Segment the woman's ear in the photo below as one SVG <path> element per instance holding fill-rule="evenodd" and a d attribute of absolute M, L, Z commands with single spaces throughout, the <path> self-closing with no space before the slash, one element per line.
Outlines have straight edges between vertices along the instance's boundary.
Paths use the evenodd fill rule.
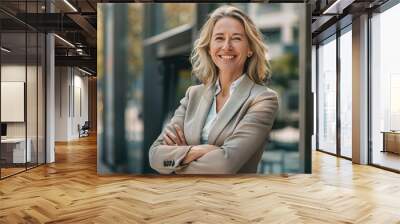
<path fill-rule="evenodd" d="M 253 52 L 251 51 L 249 51 L 247 56 L 250 58 L 253 54 Z"/>

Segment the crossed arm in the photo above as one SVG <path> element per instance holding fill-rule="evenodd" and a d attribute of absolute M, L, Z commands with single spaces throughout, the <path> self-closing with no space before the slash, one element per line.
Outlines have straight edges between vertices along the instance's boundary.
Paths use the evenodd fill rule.
<path fill-rule="evenodd" d="M 200 145 L 188 145 L 185 138 L 184 133 L 181 127 L 177 124 L 172 123 L 166 127 L 164 131 L 155 142 L 150 149 L 150 164 L 152 168 L 163 174 L 168 174 L 187 166 L 194 161 L 198 159 L 211 151 L 219 149 L 217 146 L 213 145 L 204 144 Z M 174 164 L 169 163 L 165 166 L 165 161 L 174 161 Z M 171 131 L 172 128 L 176 131 Z M 164 167 L 161 165 L 164 164 Z"/>
<path fill-rule="evenodd" d="M 160 173 L 168 174 L 174 172 L 178 174 L 231 174 L 236 173 L 244 164 L 264 143 L 270 131 L 275 118 L 278 105 L 276 94 L 266 93 L 256 97 L 252 102 L 246 113 L 236 127 L 233 133 L 227 138 L 221 146 L 205 145 L 188 146 L 182 130 L 188 97 L 188 90 L 185 98 L 181 101 L 181 105 L 175 112 L 174 116 L 163 132 L 151 147 L 149 152 L 150 160 L 150 165 Z M 164 160 L 174 160 L 173 166 L 162 166 Z"/>
<path fill-rule="evenodd" d="M 188 164 L 204 155 L 210 151 L 214 150 L 218 147 L 210 145 L 188 145 L 187 143 L 182 129 L 184 124 L 185 115 L 187 108 L 191 86 L 187 91 L 185 97 L 180 101 L 180 105 L 176 111 L 173 117 L 161 134 L 155 141 L 150 148 L 149 153 L 149 161 L 152 168 L 163 174 L 169 174 L 188 165 Z"/>
<path fill-rule="evenodd" d="M 212 150 L 218 149 L 218 147 L 213 145 L 204 144 L 202 145 L 195 145 L 190 147 L 187 153 L 183 159 L 182 160 L 180 164 L 184 166 L 195 160 L 196 160 Z M 171 131 L 167 129 L 163 137 L 163 142 L 165 145 L 176 146 L 186 146 L 188 145 L 185 138 L 184 134 L 181 128 L 177 124 L 173 124 L 174 129 L 176 134 L 175 134 Z"/>

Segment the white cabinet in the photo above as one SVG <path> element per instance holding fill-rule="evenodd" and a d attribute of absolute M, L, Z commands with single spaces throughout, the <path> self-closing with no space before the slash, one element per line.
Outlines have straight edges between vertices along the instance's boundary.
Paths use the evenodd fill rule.
<path fill-rule="evenodd" d="M 32 154 L 31 152 L 32 142 L 30 138 L 27 139 L 27 149 L 25 152 L 25 139 L 23 138 L 9 138 L 5 139 L 2 139 L 1 142 L 2 146 L 12 147 L 12 162 L 15 163 L 20 163 L 31 162 L 32 160 Z M 27 161 L 24 160 L 27 159 Z"/>

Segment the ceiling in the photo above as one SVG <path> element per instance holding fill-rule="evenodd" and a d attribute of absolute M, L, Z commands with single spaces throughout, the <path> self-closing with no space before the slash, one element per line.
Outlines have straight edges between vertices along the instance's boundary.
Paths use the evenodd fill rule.
<path fill-rule="evenodd" d="M 311 29 L 312 33 L 313 44 L 316 44 L 325 39 L 331 36 L 339 30 L 340 30 L 352 23 L 353 18 L 366 13 L 373 12 L 377 8 L 389 1 L 387 0 L 321 0 L 315 0 L 315 4 L 313 5 Z"/>
<path fill-rule="evenodd" d="M 21 60 L 27 56 L 28 60 L 36 55 L 36 51 L 43 49 L 43 44 L 36 44 L 36 33 L 51 32 L 57 34 L 55 38 L 55 44 L 56 66 L 78 66 L 96 74 L 96 68 L 97 48 L 96 50 L 97 38 L 96 32 L 97 24 L 97 3 L 106 1 L 90 0 L 47 0 L 47 5 L 45 0 L 0 0 L 0 25 L 2 32 L 2 45 L 12 50 L 7 56 L 6 60 L 13 61 Z M 26 31 L 29 35 L 24 35 Z"/>

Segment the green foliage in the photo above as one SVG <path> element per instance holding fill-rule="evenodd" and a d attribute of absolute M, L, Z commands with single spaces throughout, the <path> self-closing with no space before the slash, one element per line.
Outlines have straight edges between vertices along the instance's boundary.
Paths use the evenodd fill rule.
<path fill-rule="evenodd" d="M 271 86 L 276 86 L 276 87 L 285 89 L 289 88 L 290 79 L 291 80 L 298 80 L 299 76 L 298 71 L 299 73 L 298 66 L 298 56 L 292 53 L 287 53 L 273 60 L 271 60 L 272 80 Z"/>

